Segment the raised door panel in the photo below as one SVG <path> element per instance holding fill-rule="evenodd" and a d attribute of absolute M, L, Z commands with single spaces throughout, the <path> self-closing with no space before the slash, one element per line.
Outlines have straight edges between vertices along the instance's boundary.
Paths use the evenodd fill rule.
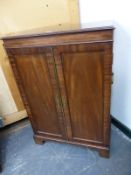
<path fill-rule="evenodd" d="M 109 104 L 108 107 L 108 115 L 106 112 L 104 115 L 104 109 L 105 99 L 108 104 L 109 97 L 104 98 L 105 87 L 104 83 L 105 75 L 105 58 L 107 63 L 111 63 L 111 56 L 108 56 L 111 50 L 111 45 L 97 44 L 81 44 L 79 45 L 75 45 L 61 46 L 54 49 L 55 55 L 55 59 L 57 67 L 58 74 L 60 74 L 59 79 L 61 90 L 63 106 L 64 106 L 67 128 L 69 131 L 69 139 L 78 142 L 82 142 L 86 143 L 88 142 L 101 144 L 104 140 L 104 136 L 105 128 L 109 126 L 104 122 L 108 120 L 109 116 Z M 109 65 L 107 67 L 107 74 L 109 73 L 108 79 L 110 79 L 110 75 L 111 69 Z"/>
<path fill-rule="evenodd" d="M 26 100 L 28 102 L 25 102 L 27 110 L 29 113 L 32 123 L 34 129 L 36 134 L 41 134 L 46 137 L 48 137 L 65 138 L 66 133 L 65 133 L 61 108 L 59 92 L 58 93 L 57 83 L 55 77 L 55 68 L 54 59 L 50 48 L 33 48 L 27 48 L 23 49 L 12 49 L 13 55 L 11 60 L 13 60 L 12 66 L 13 65 L 15 65 L 16 71 L 19 79 L 18 82 L 24 91 Z M 22 92 L 22 97 L 23 95 L 23 90 Z"/>

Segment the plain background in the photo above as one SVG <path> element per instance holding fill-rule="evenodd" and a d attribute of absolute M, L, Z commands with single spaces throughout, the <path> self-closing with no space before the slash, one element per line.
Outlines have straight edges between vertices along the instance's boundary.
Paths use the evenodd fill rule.
<path fill-rule="evenodd" d="M 115 30 L 114 37 L 114 61 L 113 65 L 114 79 L 114 83 L 112 87 L 112 97 L 111 114 L 117 119 L 129 128 L 131 129 L 131 21 L 130 23 L 131 17 L 131 1 L 129 0 L 108 0 L 110 1 L 104 0 L 79 0 L 80 15 L 80 19 L 81 23 L 85 23 L 99 21 L 105 21 L 105 25 L 107 21 L 111 21 L 116 28 Z"/>

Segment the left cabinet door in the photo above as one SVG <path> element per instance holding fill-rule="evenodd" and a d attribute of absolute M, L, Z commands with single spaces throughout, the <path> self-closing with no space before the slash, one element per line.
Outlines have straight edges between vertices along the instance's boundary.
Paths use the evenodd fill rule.
<path fill-rule="evenodd" d="M 33 128 L 36 135 L 39 135 L 46 138 L 53 138 L 66 139 L 66 133 L 64 127 L 63 115 L 61 101 L 57 83 L 57 80 L 54 60 L 52 50 L 50 47 L 44 48 L 24 48 L 10 49 L 8 50 L 11 63 L 13 70 L 15 74 L 16 80 L 20 89 L 21 94 L 26 108 L 32 123 Z"/>

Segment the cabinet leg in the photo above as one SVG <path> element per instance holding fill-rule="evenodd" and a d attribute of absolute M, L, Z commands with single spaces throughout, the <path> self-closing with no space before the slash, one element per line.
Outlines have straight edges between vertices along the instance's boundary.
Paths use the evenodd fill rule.
<path fill-rule="evenodd" d="M 36 144 L 43 144 L 45 142 L 42 138 L 35 136 L 34 135 L 34 140 Z"/>
<path fill-rule="evenodd" d="M 102 157 L 109 158 L 110 156 L 110 151 L 108 150 L 99 150 L 99 155 Z"/>

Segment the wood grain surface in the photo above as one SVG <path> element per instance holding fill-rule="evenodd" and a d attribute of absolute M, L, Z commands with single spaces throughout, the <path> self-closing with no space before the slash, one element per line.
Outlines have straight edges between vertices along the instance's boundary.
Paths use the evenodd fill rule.
<path fill-rule="evenodd" d="M 87 30 L 75 31 L 74 33 L 67 31 L 68 32 L 38 36 L 31 36 L 27 38 L 16 38 L 5 39 L 4 42 L 5 47 L 10 59 L 20 91 L 34 130 L 34 138 L 37 143 L 41 143 L 46 140 L 51 140 L 75 144 L 86 146 L 98 149 L 101 156 L 107 157 L 109 156 L 110 136 L 110 106 L 112 75 L 112 57 L 113 35 L 113 28 L 104 29 L 104 28 L 100 30 Z"/>

